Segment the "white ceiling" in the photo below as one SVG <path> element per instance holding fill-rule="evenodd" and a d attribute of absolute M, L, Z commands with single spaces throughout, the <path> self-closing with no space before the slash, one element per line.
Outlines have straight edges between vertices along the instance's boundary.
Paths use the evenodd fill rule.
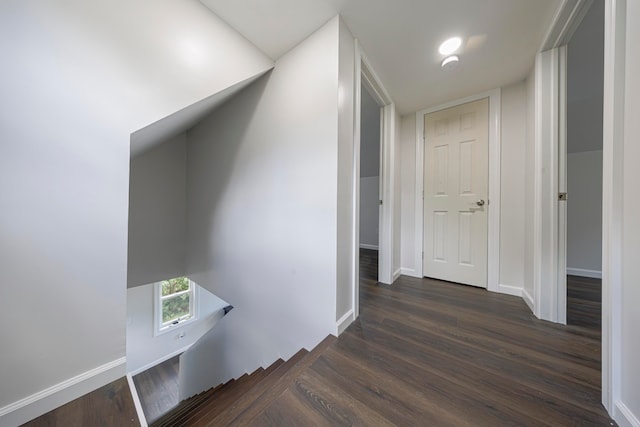
<path fill-rule="evenodd" d="M 534 57 L 541 45 L 561 0 L 275 0 L 200 0 L 209 8 L 273 59 L 277 59 L 338 13 L 359 41 L 372 65 L 401 113 L 407 113 L 523 80 L 532 68 Z M 438 45 L 452 35 L 462 36 L 465 40 L 459 66 L 450 72 L 440 70 L 441 55 L 437 53 Z"/>

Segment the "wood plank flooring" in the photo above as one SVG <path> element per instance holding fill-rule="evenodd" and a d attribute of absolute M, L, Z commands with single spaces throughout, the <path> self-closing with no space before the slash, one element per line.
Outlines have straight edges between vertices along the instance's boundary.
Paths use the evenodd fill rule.
<path fill-rule="evenodd" d="M 567 327 L 536 320 L 520 298 L 490 293 L 485 290 L 432 280 L 402 277 L 391 287 L 378 284 L 361 270 L 361 316 L 335 342 L 253 421 L 253 425 L 376 425 L 498 426 L 507 425 L 530 426 L 614 426 L 600 403 L 600 353 L 599 330 L 572 326 Z"/>
<path fill-rule="evenodd" d="M 133 378 L 147 422 L 151 423 L 165 414 L 178 405 L 179 401 L 179 355 L 178 355 L 159 364 L 133 377 Z"/>
<path fill-rule="evenodd" d="M 110 427 L 117 426 L 122 427 L 127 426 L 136 427 L 140 426 L 135 408 L 126 378 L 121 378 L 115 381 L 33 420 L 23 425 L 22 427 Z"/>
<path fill-rule="evenodd" d="M 601 329 L 601 312 L 602 290 L 601 279 L 589 278 L 567 275 L 567 324 L 575 326 L 580 326 L 600 331 Z"/>

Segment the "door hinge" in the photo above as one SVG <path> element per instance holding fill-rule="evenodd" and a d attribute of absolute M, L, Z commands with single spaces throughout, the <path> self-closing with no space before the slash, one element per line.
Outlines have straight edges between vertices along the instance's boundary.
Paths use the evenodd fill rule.
<path fill-rule="evenodd" d="M 383 201 L 381 200 L 379 200 L 379 205 L 383 205 Z"/>
<path fill-rule="evenodd" d="M 558 195 L 558 200 L 561 201 L 567 201 L 568 199 L 568 194 L 565 192 L 560 192 Z"/>

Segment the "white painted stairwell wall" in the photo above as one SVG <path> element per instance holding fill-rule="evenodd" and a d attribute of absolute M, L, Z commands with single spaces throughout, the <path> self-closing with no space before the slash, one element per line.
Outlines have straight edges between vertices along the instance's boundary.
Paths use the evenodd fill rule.
<path fill-rule="evenodd" d="M 85 2 L 78 0 L 11 0 L 0 2 L 0 51 L 4 52 L 0 74 L 0 184 L 0 269 L 6 281 L 15 285 L 0 287 L 0 301 L 12 301 L 3 308 L 0 321 L 13 327 L 1 329 L 0 337 L 4 343 L 0 366 L 0 425 L 17 425 L 125 374 L 125 321 L 127 266 L 127 222 L 130 134 L 136 130 L 271 67 L 271 61 L 247 41 L 195 0 Z"/>
<path fill-rule="evenodd" d="M 221 107 L 188 132 L 188 231 L 187 274 L 198 283 L 235 307 L 204 339 L 220 344 L 214 357 L 216 372 L 209 363 L 210 386 L 262 366 L 267 366 L 280 357 L 287 359 L 301 348 L 311 349 L 336 329 L 336 315 L 338 164 L 338 51 L 339 23 L 336 17 L 276 62 L 274 69 Z"/>

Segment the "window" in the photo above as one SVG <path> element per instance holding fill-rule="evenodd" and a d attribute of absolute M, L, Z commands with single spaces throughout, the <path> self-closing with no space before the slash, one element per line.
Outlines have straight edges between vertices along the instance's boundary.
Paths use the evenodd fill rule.
<path fill-rule="evenodd" d="M 197 319 L 197 287 L 188 277 L 178 277 L 172 279 L 166 280 L 156 283 L 155 288 L 155 335 L 164 333 L 176 327 Z"/>

